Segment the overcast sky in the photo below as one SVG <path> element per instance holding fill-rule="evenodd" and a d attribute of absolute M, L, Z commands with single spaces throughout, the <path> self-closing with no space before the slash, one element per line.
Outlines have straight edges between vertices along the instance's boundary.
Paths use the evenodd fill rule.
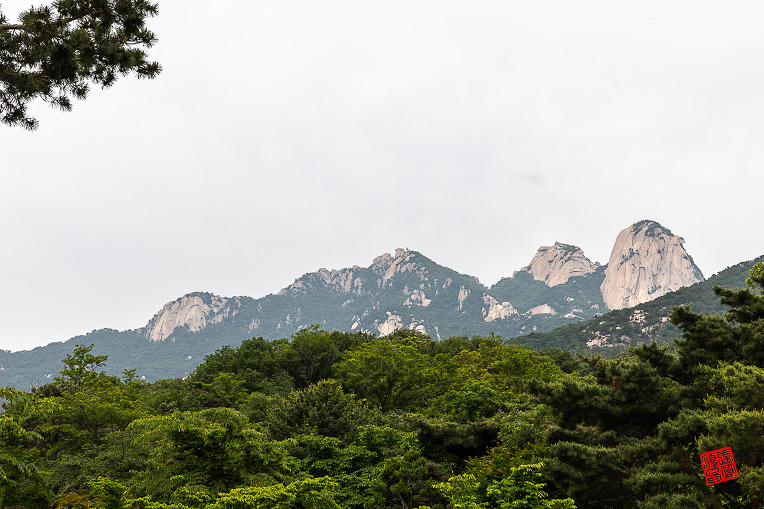
<path fill-rule="evenodd" d="M 166 303 L 192 291 L 259 297 L 276 292 L 303 274 L 324 267 L 368 266 L 375 256 L 405 246 L 488 285 L 528 264 L 538 248 L 559 241 L 580 246 L 591 260 L 606 263 L 618 232 L 640 219 L 654 219 L 686 240 L 685 246 L 706 276 L 764 253 L 761 199 L 764 141 L 764 3 L 692 1 L 358 1 L 237 1 L 159 0 L 160 14 L 150 22 L 160 41 L 149 53 L 165 68 L 155 81 L 124 78 L 109 90 L 96 89 L 67 114 L 36 102 L 30 110 L 41 122 L 35 133 L 0 125 L 0 349 L 26 349 L 102 328 L 140 328 Z M 13 20 L 29 0 L 4 0 L 1 10 Z"/>

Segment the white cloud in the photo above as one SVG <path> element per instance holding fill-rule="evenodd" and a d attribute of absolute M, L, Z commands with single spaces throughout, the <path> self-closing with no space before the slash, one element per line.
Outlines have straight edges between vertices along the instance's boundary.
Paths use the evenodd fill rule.
<path fill-rule="evenodd" d="M 527 264 L 539 246 L 559 241 L 580 245 L 591 259 L 606 263 L 616 233 L 636 220 L 652 217 L 686 238 L 688 250 L 707 275 L 762 252 L 757 201 L 749 194 L 759 179 L 764 129 L 763 71 L 756 64 L 764 51 L 760 3 L 646 2 L 630 5 L 607 2 L 401 2 L 204 2 L 160 0 L 160 16 L 151 22 L 161 42 L 150 52 L 165 68 L 153 82 L 126 78 L 62 113 L 35 104 L 42 126 L 34 134 L 0 126 L 0 219 L 1 348 L 26 348 L 102 327 L 141 327 L 164 303 L 192 290 L 262 296 L 317 268 L 368 264 L 375 255 L 404 245 L 489 284 Z M 4 13 L 19 12 L 27 2 L 3 1 Z"/>

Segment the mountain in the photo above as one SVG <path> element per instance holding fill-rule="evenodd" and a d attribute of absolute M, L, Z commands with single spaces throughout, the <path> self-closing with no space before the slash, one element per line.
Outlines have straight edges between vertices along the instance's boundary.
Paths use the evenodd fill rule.
<path fill-rule="evenodd" d="M 144 327 L 129 331 L 102 330 L 27 352 L 0 352 L 0 385 L 13 384 L 21 387 L 44 382 L 59 372 L 61 359 L 77 344 L 95 344 L 94 354 L 109 354 L 112 373 L 118 374 L 123 368 L 134 368 L 149 380 L 187 375 L 208 354 L 226 344 L 237 345 L 244 339 L 259 335 L 267 339 L 284 338 L 314 323 L 325 329 L 385 335 L 399 328 L 415 329 L 438 339 L 459 335 L 486 335 L 494 332 L 507 338 L 550 331 L 571 324 L 578 324 L 607 312 L 609 308 L 656 297 L 703 278 L 682 245 L 684 241 L 654 221 L 640 221 L 620 233 L 607 266 L 590 261 L 579 247 L 559 242 L 539 249 L 528 265 L 488 288 L 476 278 L 444 267 L 416 251 L 401 249 L 378 256 L 366 267 L 357 266 L 306 273 L 278 292 L 258 299 L 244 296 L 224 297 L 202 292 L 189 293 L 163 306 Z"/>
<path fill-rule="evenodd" d="M 384 335 L 400 328 L 415 329 L 438 337 L 457 334 L 458 322 L 466 320 L 473 326 L 479 326 L 484 319 L 489 322 L 499 316 L 504 317 L 515 312 L 511 307 L 504 308 L 486 297 L 487 289 L 475 278 L 441 266 L 419 253 L 405 249 L 397 249 L 394 255 L 384 254 L 374 259 L 369 267 L 361 268 L 357 266 L 347 269 L 329 271 L 324 269 L 303 276 L 274 296 L 286 303 L 277 315 L 271 306 L 265 305 L 258 315 L 258 329 L 268 334 L 274 333 L 272 321 L 278 316 L 276 331 L 290 333 L 312 323 L 341 330 L 364 331 Z"/>
<path fill-rule="evenodd" d="M 606 355 L 610 355 L 622 351 L 631 346 L 655 341 L 661 344 L 665 344 L 681 336 L 681 331 L 669 321 L 668 316 L 674 306 L 689 306 L 693 311 L 705 314 L 721 314 L 729 308 L 720 304 L 719 299 L 713 292 L 713 286 L 729 288 L 742 288 L 746 286 L 745 281 L 755 263 L 764 263 L 764 255 L 755 259 L 732 266 L 707 279 L 630 308 L 616 310 L 588 320 L 570 324 L 547 332 L 537 332 L 513 338 L 513 342 L 537 349 L 560 348 L 580 352 L 590 352 L 594 350 Z"/>
<path fill-rule="evenodd" d="M 184 327 L 193 332 L 197 332 L 211 324 L 220 323 L 227 318 L 236 316 L 242 304 L 242 297 L 236 297 L 229 299 L 209 294 L 190 294 L 167 304 L 151 319 L 145 328 L 141 329 L 141 333 L 151 341 L 162 341 L 171 336 L 177 328 Z"/>
<path fill-rule="evenodd" d="M 673 234 L 667 229 L 655 222 L 645 220 L 634 224 L 620 232 L 614 245 L 601 287 L 604 303 L 610 309 L 622 309 L 650 301 L 665 294 L 704 280 L 703 274 L 683 247 L 684 239 Z"/>
<path fill-rule="evenodd" d="M 553 287 L 567 282 L 570 278 L 578 276 L 586 276 L 595 272 L 600 264 L 593 263 L 587 258 L 579 247 L 556 242 L 553 246 L 544 246 L 539 249 L 528 266 L 521 269 L 531 274 L 535 280 L 543 282 L 546 286 Z"/>
<path fill-rule="evenodd" d="M 533 331 L 547 331 L 565 324 L 589 318 L 606 310 L 599 288 L 604 276 L 604 267 L 590 261 L 579 247 L 557 242 L 552 246 L 541 246 L 529 265 L 515 272 L 513 276 L 502 279 L 490 288 L 490 294 L 498 300 L 511 302 L 523 317 L 515 327 L 503 334 L 507 337 Z"/>

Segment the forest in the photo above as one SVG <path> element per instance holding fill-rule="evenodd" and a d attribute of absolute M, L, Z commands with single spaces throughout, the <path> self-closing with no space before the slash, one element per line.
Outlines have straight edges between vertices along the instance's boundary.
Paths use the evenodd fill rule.
<path fill-rule="evenodd" d="M 575 354 L 562 349 L 532 351 L 492 335 L 437 340 L 408 329 L 381 338 L 361 333 L 330 332 L 313 325 L 281 340 L 251 339 L 216 350 L 189 377 L 146 383 L 131 368 L 118 377 L 103 372 L 109 357 L 92 353 L 92 346 L 78 345 L 63 360 L 58 377 L 27 392 L 9 387 L 0 390 L 4 409 L 0 417 L 0 507 L 78 509 L 191 509 L 456 508 L 760 508 L 764 481 L 764 264 L 758 263 L 743 289 L 713 289 L 726 309 L 723 315 L 707 315 L 676 306 L 670 318 L 682 335 L 669 345 L 640 345 L 611 358 Z M 698 455 L 725 447 L 732 449 L 740 478 L 707 486 Z"/>

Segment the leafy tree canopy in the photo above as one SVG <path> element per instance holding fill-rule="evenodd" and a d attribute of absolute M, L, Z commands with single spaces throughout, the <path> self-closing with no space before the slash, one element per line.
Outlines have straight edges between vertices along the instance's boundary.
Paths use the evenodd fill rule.
<path fill-rule="evenodd" d="M 77 389 L 85 382 L 91 381 L 102 373 L 97 370 L 103 367 L 105 362 L 109 357 L 105 355 L 95 355 L 91 354 L 95 344 L 87 346 L 78 344 L 72 353 L 66 355 L 62 362 L 66 366 L 61 369 L 60 376 L 55 378 L 56 382 L 62 386 Z"/>
<path fill-rule="evenodd" d="M 179 486 L 175 486 L 176 481 L 189 486 L 206 486 L 212 495 L 223 490 L 250 485 L 267 484 L 274 480 L 280 480 L 288 471 L 286 452 L 282 444 L 268 440 L 256 427 L 249 423 L 245 415 L 228 408 L 213 408 L 197 412 L 176 412 L 171 415 L 134 420 L 130 427 L 139 433 L 138 441 L 152 444 L 154 448 L 150 469 L 140 479 L 140 488 L 161 497 L 168 498 Z"/>
<path fill-rule="evenodd" d="M 0 507 L 6 507 L 15 503 L 24 502 L 31 508 L 44 507 L 51 494 L 44 473 L 39 470 L 35 462 L 36 458 L 35 451 L 24 450 L 26 445 L 40 438 L 39 434 L 25 429 L 26 423 L 40 414 L 41 408 L 36 397 L 9 387 L 0 389 L 0 399 L 4 400 L 5 411 L 0 415 Z"/>

